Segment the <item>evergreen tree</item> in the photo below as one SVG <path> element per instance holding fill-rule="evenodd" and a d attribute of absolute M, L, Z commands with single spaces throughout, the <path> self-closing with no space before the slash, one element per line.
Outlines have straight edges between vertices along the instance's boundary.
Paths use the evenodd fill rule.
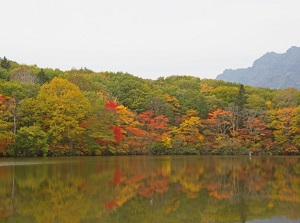
<path fill-rule="evenodd" d="M 42 85 L 50 81 L 50 79 L 46 74 L 42 68 L 37 75 L 38 81 L 39 84 Z"/>
<path fill-rule="evenodd" d="M 234 105 L 232 109 L 233 115 L 234 113 L 235 125 L 235 130 L 237 130 L 243 126 L 244 124 L 243 112 L 247 99 L 247 98 L 245 90 L 244 85 L 241 84 L 237 95 L 235 98 L 233 105 L 234 103 Z"/>
<path fill-rule="evenodd" d="M 234 103 L 237 107 L 240 113 L 243 110 L 247 100 L 247 98 L 245 90 L 244 85 L 241 84 L 237 95 L 235 99 Z"/>
<path fill-rule="evenodd" d="M 5 57 L 1 60 L 0 65 L 1 67 L 7 70 L 11 67 L 10 61 L 6 59 L 8 58 Z"/>

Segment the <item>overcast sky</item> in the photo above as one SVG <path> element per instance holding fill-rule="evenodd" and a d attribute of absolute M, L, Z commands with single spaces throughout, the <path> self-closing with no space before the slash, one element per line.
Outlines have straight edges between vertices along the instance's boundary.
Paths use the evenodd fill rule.
<path fill-rule="evenodd" d="M 63 70 L 86 67 L 95 71 L 118 71 L 127 72 L 140 77 L 155 79 L 160 76 L 179 75 L 191 75 L 203 78 L 214 78 L 228 68 L 236 69 L 251 66 L 253 61 L 267 52 L 273 51 L 279 53 L 283 53 L 292 46 L 300 46 L 300 0 L 295 0 L 2 0 L 0 6 L 0 57 L 5 56 L 9 59 L 26 64 L 35 64 L 41 67 L 59 68 Z"/>

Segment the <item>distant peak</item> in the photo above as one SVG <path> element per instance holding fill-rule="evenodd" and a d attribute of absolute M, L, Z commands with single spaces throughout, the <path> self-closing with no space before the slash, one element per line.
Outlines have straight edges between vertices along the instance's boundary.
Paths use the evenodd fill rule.
<path fill-rule="evenodd" d="M 300 51 L 300 47 L 294 46 L 293 46 L 287 50 L 286 53 L 298 51 Z"/>
<path fill-rule="evenodd" d="M 225 81 L 242 83 L 243 84 L 262 87 L 266 87 L 278 89 L 292 87 L 300 89 L 300 47 L 292 46 L 285 53 L 268 52 L 259 58 L 254 61 L 252 67 L 246 68 L 233 70 L 229 69 L 224 70 L 222 74 L 218 75 L 216 79 Z"/>
<path fill-rule="evenodd" d="M 300 47 L 294 46 L 292 46 L 292 47 L 288 49 L 288 51 L 294 49 L 298 49 L 299 51 Z"/>

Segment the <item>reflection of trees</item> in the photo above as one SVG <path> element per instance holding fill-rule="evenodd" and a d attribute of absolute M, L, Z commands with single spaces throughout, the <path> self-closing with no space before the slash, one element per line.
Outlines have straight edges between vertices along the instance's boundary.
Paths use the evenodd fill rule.
<path fill-rule="evenodd" d="M 5 168 L 0 168 L 0 222 L 2 218 L 3 219 L 7 218 L 11 216 L 13 211 L 13 205 L 12 201 L 13 197 L 13 168 L 7 167 L 3 167 Z"/>
<path fill-rule="evenodd" d="M 167 188 L 165 197 L 175 189 L 182 194 L 186 194 L 187 200 L 194 199 L 201 202 L 203 192 L 207 193 L 210 198 L 207 205 L 213 204 L 213 209 L 206 207 L 206 211 L 203 211 L 201 219 L 214 219 L 220 222 L 233 221 L 245 222 L 260 215 L 272 217 L 278 213 L 282 216 L 292 217 L 296 214 L 299 218 L 298 210 L 300 197 L 299 190 L 300 181 L 299 166 L 290 164 L 281 158 L 267 158 L 253 157 L 251 162 L 248 157 L 224 158 L 201 159 L 201 162 L 191 159 L 188 163 L 181 160 L 179 165 L 175 162 L 171 162 L 171 169 L 166 187 Z M 139 196 L 150 199 L 160 193 L 145 186 L 157 183 L 157 178 L 162 177 L 157 169 L 148 170 L 142 169 L 142 173 L 148 173 L 136 183 L 136 191 L 140 192 L 133 195 L 128 200 L 135 200 Z M 165 213 L 171 214 L 178 211 L 185 206 L 184 202 L 185 198 L 176 195 L 165 201 Z M 290 202 L 290 212 L 282 212 L 279 207 L 279 201 Z M 129 169 L 125 175 L 129 177 L 137 176 L 141 173 L 131 173 Z M 129 187 L 128 181 L 125 179 L 123 183 L 124 188 Z M 298 158 L 293 157 L 293 162 L 298 163 Z M 271 193 L 276 185 L 276 193 Z M 119 208 L 126 204 L 125 201 Z M 287 170 L 282 172 L 282 168 Z M 118 199 L 118 194 L 115 198 Z"/>
<path fill-rule="evenodd" d="M 291 200 L 285 199 L 288 202 L 293 202 L 292 207 L 293 213 L 297 213 L 297 207 L 299 208 L 299 196 L 292 187 L 294 184 L 299 190 L 299 183 L 300 175 L 293 171 L 292 165 L 291 165 L 281 158 L 262 158 L 254 157 L 253 161 L 248 163 L 244 159 L 244 162 L 237 158 L 236 160 L 232 160 L 232 168 L 226 167 L 222 167 L 223 176 L 228 176 L 227 179 L 232 187 L 231 193 L 234 195 L 227 200 L 236 205 L 236 209 L 235 214 L 239 214 L 241 222 L 245 222 L 248 217 L 248 219 L 255 216 L 264 215 L 267 213 L 275 213 L 279 212 L 282 216 L 292 217 L 292 215 L 286 215 L 286 213 L 273 208 L 279 208 L 274 206 L 274 200 L 279 204 L 283 203 L 278 201 L 283 201 L 283 194 Z M 281 191 L 272 198 L 272 188 L 275 186 Z M 216 185 L 220 185 L 220 189 L 229 184 L 222 183 L 218 180 L 215 180 Z M 294 162 L 298 163 L 298 158 L 291 158 Z M 290 187 L 285 183 L 281 183 L 281 181 L 290 183 Z M 282 173 L 281 169 L 287 169 Z M 283 174 L 279 175 L 277 173 L 278 171 Z"/>
<path fill-rule="evenodd" d="M 9 218 L 16 222 L 20 219 L 26 219 L 22 222 L 189 222 L 244 222 L 257 218 L 268 218 L 274 216 L 285 216 L 292 219 L 299 219 L 300 200 L 300 167 L 299 158 L 295 157 L 279 158 L 252 157 L 251 161 L 246 157 L 124 157 L 107 157 L 90 161 L 76 162 L 70 164 L 66 163 L 59 165 L 15 166 L 15 177 L 11 168 L 0 168 L 0 220 Z M 14 202 L 11 206 L 12 190 Z"/>
<path fill-rule="evenodd" d="M 17 206 L 21 215 L 32 216 L 35 222 L 80 222 L 80 218 L 87 212 L 87 207 L 83 204 L 86 204 L 83 191 L 78 188 L 82 179 L 74 177 L 68 177 L 63 171 L 55 170 L 55 179 L 47 168 L 49 166 L 41 165 L 37 168 L 33 166 L 25 168 L 19 167 L 19 171 L 21 172 L 25 169 L 27 173 L 20 174 L 16 181 L 18 189 L 18 196 L 15 197 Z M 51 211 L 44 211 L 49 210 Z"/>
<path fill-rule="evenodd" d="M 11 216 L 13 216 L 14 207 L 13 202 L 14 198 L 15 184 L 15 167 L 13 167 L 12 179 L 12 183 L 10 184 L 12 184 L 11 195 Z"/>
<path fill-rule="evenodd" d="M 279 179 L 274 179 L 274 170 L 285 165 L 281 159 L 276 159 L 253 157 L 251 163 L 247 157 L 240 157 L 232 158 L 229 163 L 227 158 L 214 158 L 201 159 L 201 161 L 192 159 L 187 162 L 181 160 L 177 166 L 176 159 L 169 161 L 168 168 L 161 166 L 161 170 L 168 169 L 168 171 L 160 171 L 156 167 L 150 168 L 144 163 L 139 166 L 139 172 L 136 168 L 131 169 L 127 167 L 123 169 L 123 174 L 124 178 L 122 183 L 118 185 L 119 194 L 116 194 L 114 198 L 116 201 L 121 200 L 120 205 L 113 206 L 122 210 L 127 203 L 135 201 L 140 197 L 151 200 L 150 202 L 160 194 L 164 194 L 164 200 L 165 206 L 163 210 L 170 215 L 180 211 L 182 209 L 193 199 L 198 202 L 202 202 L 203 198 L 203 192 L 207 194 L 214 205 L 213 210 L 205 206 L 205 211 L 202 210 L 201 219 L 214 219 L 218 222 L 224 222 L 232 220 L 244 222 L 248 219 L 252 219 L 258 215 L 266 215 L 272 216 L 276 211 L 269 205 L 270 201 L 270 182 L 277 183 Z M 132 193 L 124 200 L 123 191 L 127 188 L 134 188 Z M 296 186 L 299 175 L 292 174 L 296 179 L 292 180 Z M 161 191 L 159 186 L 155 190 L 153 185 L 161 185 L 165 185 Z M 174 190 L 177 191 L 174 196 L 168 197 Z M 280 195 L 275 198 L 280 201 Z M 163 176 L 163 172 L 168 174 Z M 286 213 L 281 212 L 283 216 Z M 182 197 L 184 193 L 186 197 Z M 179 192 L 182 195 L 178 196 Z"/>
<path fill-rule="evenodd" d="M 4 172 L 8 176 L 5 178 L 0 178 L 0 221 L 6 217 L 10 219 L 9 222 L 82 222 L 85 218 L 87 223 L 93 219 L 98 219 L 94 222 L 99 222 L 104 205 L 100 197 L 101 192 L 100 189 L 107 190 L 99 186 L 103 176 L 87 177 L 85 172 L 91 167 L 88 165 L 82 165 L 52 165 L 15 166 L 15 184 L 12 183 L 13 171 L 8 171 Z M 13 188 L 14 186 L 14 209 L 12 209 L 10 202 Z M 107 182 L 110 176 L 104 176 Z M 96 170 L 95 165 L 91 172 L 92 173 Z M 104 199 L 107 200 L 106 195 L 104 195 Z M 93 181 L 97 185 L 92 185 Z M 97 195 L 96 199 L 93 197 Z M 90 213 L 92 216 L 90 220 Z M 14 211 L 12 216 L 12 211 Z M 1 167 L 0 174 L 1 176 Z"/>

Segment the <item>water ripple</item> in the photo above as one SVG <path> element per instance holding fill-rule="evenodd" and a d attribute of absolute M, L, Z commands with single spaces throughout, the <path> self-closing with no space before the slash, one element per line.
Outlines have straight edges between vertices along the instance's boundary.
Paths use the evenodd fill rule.
<path fill-rule="evenodd" d="M 54 163 L 56 162 L 46 161 L 3 161 L 5 162 L 0 162 L 0 166 L 16 166 L 31 165 L 36 165 L 49 164 Z"/>

